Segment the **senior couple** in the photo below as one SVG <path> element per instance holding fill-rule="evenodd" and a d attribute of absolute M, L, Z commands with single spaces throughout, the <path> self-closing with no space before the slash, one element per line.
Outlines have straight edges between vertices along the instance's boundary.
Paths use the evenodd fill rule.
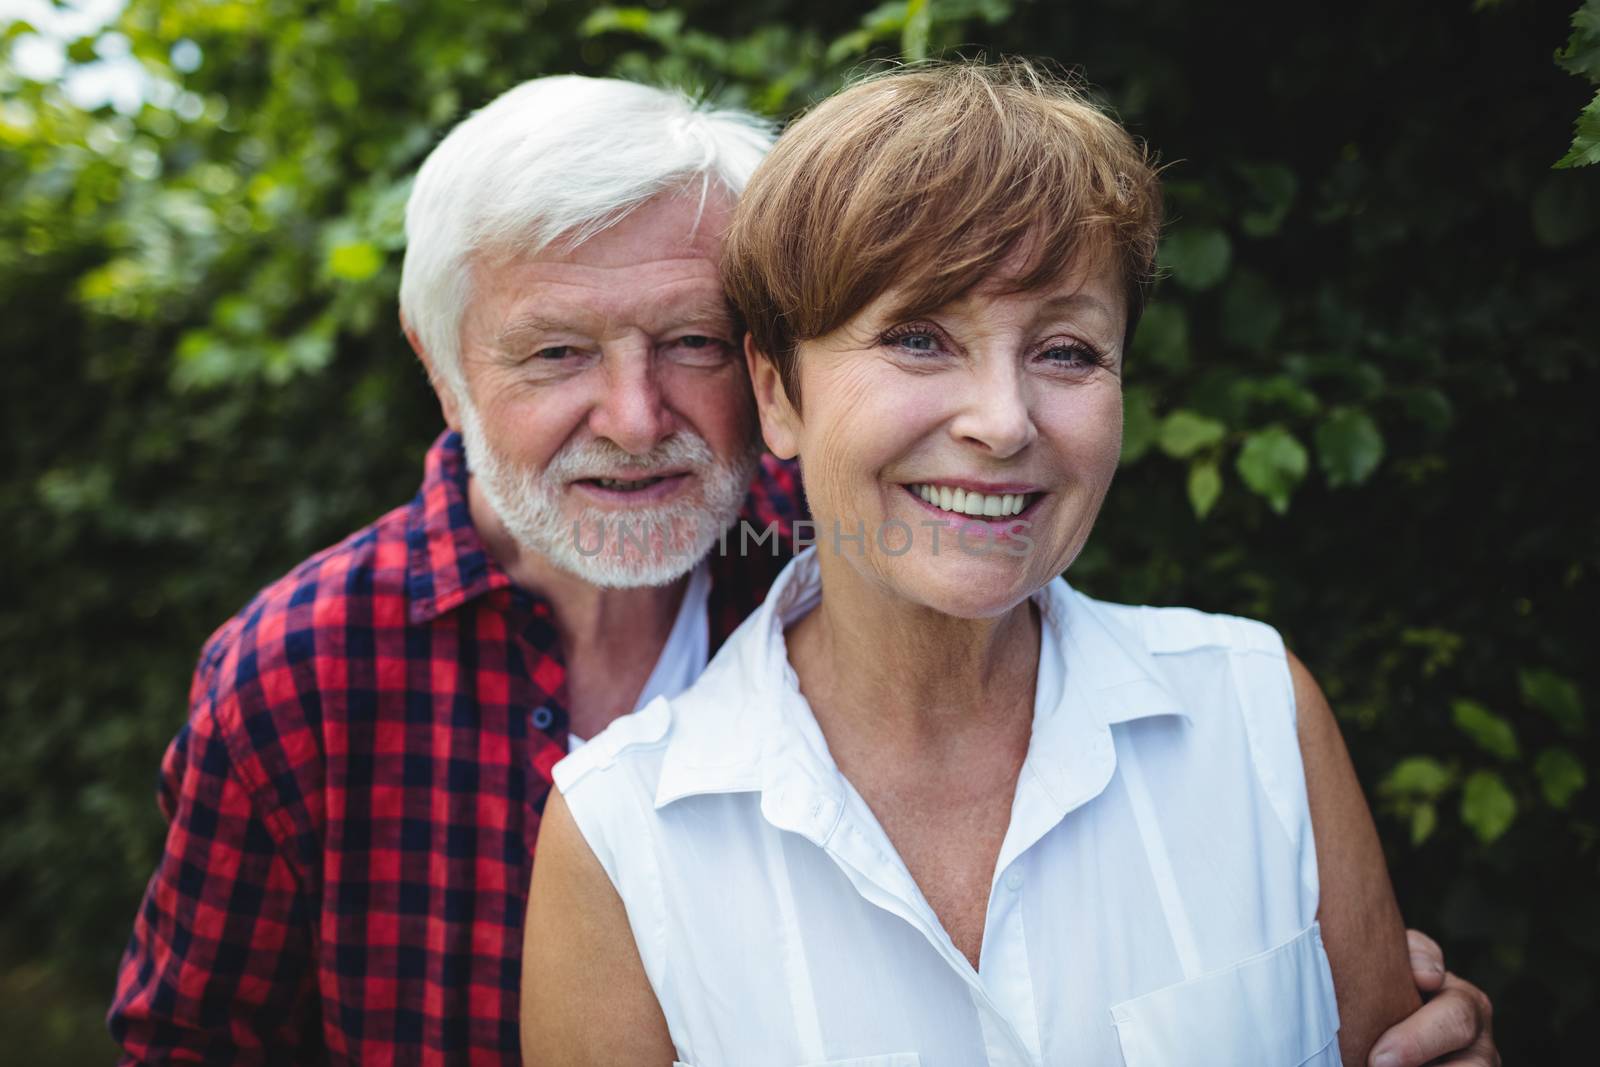
<path fill-rule="evenodd" d="M 526 82 L 459 124 L 420 168 L 408 207 L 401 318 L 451 427 L 431 448 L 418 497 L 268 586 L 205 645 L 187 720 L 163 761 L 160 800 L 171 829 L 123 960 L 109 1024 L 128 1062 L 932 1065 L 1498 1064 L 1483 994 L 1446 971 L 1436 945 L 1402 928 L 1372 822 L 1325 699 L 1270 627 L 1236 618 L 1095 602 L 1060 579 L 1088 538 L 1118 461 L 1125 354 L 1153 268 L 1161 200 L 1149 161 L 1121 128 L 1074 93 L 1022 65 L 954 64 L 868 78 L 820 105 L 777 140 L 755 119 L 626 82 L 565 77 Z M 790 558 L 807 505 L 817 544 Z"/>

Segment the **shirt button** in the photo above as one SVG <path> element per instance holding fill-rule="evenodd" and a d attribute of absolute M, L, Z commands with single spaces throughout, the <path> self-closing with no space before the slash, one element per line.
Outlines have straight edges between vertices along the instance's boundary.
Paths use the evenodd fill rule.
<path fill-rule="evenodd" d="M 1021 871 L 1012 868 L 1005 877 L 1004 882 L 1005 886 L 1008 890 L 1015 891 L 1020 890 L 1024 882 L 1024 877 Z"/>
<path fill-rule="evenodd" d="M 533 710 L 531 717 L 534 727 L 541 730 L 548 729 L 554 721 L 554 714 L 549 707 L 541 705 Z"/>

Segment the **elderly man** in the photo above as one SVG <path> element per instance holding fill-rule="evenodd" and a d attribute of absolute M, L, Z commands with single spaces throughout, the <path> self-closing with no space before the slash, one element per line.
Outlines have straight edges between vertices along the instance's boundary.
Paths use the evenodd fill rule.
<path fill-rule="evenodd" d="M 737 324 L 723 299 L 717 271 L 719 239 L 734 200 L 771 141 L 759 120 L 628 83 L 559 76 L 522 84 L 460 124 L 422 165 L 408 207 L 401 308 L 406 335 L 428 371 L 450 429 L 432 445 L 418 496 L 270 585 L 207 642 L 195 677 L 189 718 L 164 759 L 160 800 L 171 829 L 124 958 L 109 1024 L 128 1061 L 519 1063 L 518 993 L 522 924 L 538 822 L 555 762 L 582 739 L 657 695 L 678 693 L 768 588 L 801 507 L 795 472 L 760 453 Z M 1447 989 L 1378 1045 L 1414 1065 L 1460 1048 L 1460 1064 L 1496 1063 L 1482 994 L 1444 973 L 1437 948 L 1416 938 L 1418 984 Z M 779 540 L 709 551 L 738 517 Z"/>

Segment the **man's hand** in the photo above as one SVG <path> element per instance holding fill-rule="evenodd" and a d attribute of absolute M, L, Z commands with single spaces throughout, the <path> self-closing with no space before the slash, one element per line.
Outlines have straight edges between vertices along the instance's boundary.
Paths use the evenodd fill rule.
<path fill-rule="evenodd" d="M 1500 1067 L 1501 1060 L 1492 1038 L 1492 1006 L 1487 996 L 1475 986 L 1446 971 L 1441 947 L 1424 933 L 1408 929 L 1407 938 L 1414 979 L 1419 990 L 1428 999 L 1421 1009 L 1385 1032 L 1373 1048 L 1368 1067 Z"/>

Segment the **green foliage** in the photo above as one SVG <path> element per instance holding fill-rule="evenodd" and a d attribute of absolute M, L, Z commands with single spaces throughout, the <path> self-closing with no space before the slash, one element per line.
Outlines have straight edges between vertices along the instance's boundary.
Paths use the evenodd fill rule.
<path fill-rule="evenodd" d="M 569 0 L 129 2 L 113 28 L 65 43 L 70 72 L 125 49 L 150 81 L 133 110 L 74 107 L 61 81 L 23 78 L 11 58 L 33 30 L 14 22 L 0 32 L 0 343 L 10 358 L 1 502 L 11 533 L 1 605 L 0 888 L 9 904 L 0 935 L 12 991 L 83 987 L 96 1015 L 162 834 L 151 791 L 162 750 L 183 719 L 188 675 L 201 640 L 266 581 L 412 494 L 439 412 L 395 322 L 408 176 L 453 122 L 513 84 L 544 72 L 607 73 L 668 83 L 784 119 L 881 61 L 954 50 L 1041 55 L 1082 70 L 1125 122 L 1161 152 L 1169 210 L 1160 286 L 1126 360 L 1122 470 L 1072 580 L 1100 596 L 1260 616 L 1281 628 L 1327 689 L 1375 808 L 1406 918 L 1446 942 L 1452 967 L 1490 990 L 1507 1062 L 1585 1063 L 1586 1011 L 1599 994 L 1600 800 L 1586 783 L 1600 750 L 1583 701 L 1595 692 L 1593 613 L 1600 596 L 1600 520 L 1583 486 L 1600 455 L 1592 406 L 1600 171 L 1571 168 L 1600 159 L 1600 2 L 1517 0 L 1440 9 L 1313 5 L 1246 4 L 1228 19 L 1179 0 L 1014 3 L 997 0 L 714 4 L 697 0 L 599 8 Z M 1580 112 L 1578 135 L 1559 172 L 1550 170 Z"/>
<path fill-rule="evenodd" d="M 1492 843 L 1507 831 L 1516 817 L 1517 802 L 1498 772 L 1490 770 L 1478 770 L 1468 777 L 1462 790 L 1461 815 L 1463 822 L 1469 826 L 1484 844 Z"/>
<path fill-rule="evenodd" d="M 1506 720 L 1496 715 L 1475 701 L 1458 699 L 1451 704 L 1455 725 L 1482 749 L 1504 760 L 1515 760 L 1520 753 L 1514 729 Z"/>
<path fill-rule="evenodd" d="M 1371 417 L 1364 411 L 1346 408 L 1333 411 L 1317 428 L 1315 438 L 1320 466 L 1331 487 L 1358 485 L 1366 481 L 1375 471 L 1382 459 L 1384 447 L 1381 433 Z"/>
<path fill-rule="evenodd" d="M 1281 514 L 1287 511 L 1291 494 L 1307 472 L 1308 456 L 1304 446 L 1287 430 L 1277 425 L 1249 434 L 1237 457 L 1236 468 L 1246 485 L 1267 500 L 1273 510 Z"/>
<path fill-rule="evenodd" d="M 1600 86 L 1600 0 L 1587 0 L 1572 16 L 1572 34 L 1566 46 L 1557 53 L 1557 62 L 1570 73 L 1586 78 L 1595 85 Z M 1600 90 L 1580 113 L 1576 122 L 1571 149 L 1554 165 L 1559 168 L 1586 166 L 1600 161 Z"/>

